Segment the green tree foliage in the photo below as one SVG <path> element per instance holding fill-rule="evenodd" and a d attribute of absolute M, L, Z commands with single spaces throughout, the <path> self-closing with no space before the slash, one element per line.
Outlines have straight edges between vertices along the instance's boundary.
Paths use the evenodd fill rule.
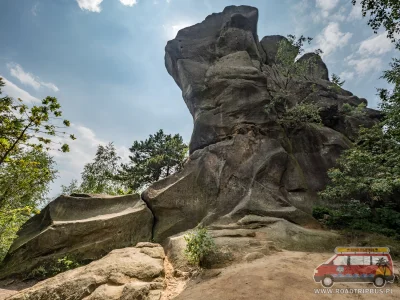
<path fill-rule="evenodd" d="M 328 214 L 332 217 L 329 225 L 336 226 L 340 223 L 351 224 L 352 228 L 367 230 L 384 231 L 388 235 L 400 238 L 400 227 L 399 223 L 400 209 L 400 109 L 400 60 L 395 58 L 390 65 L 391 69 L 384 72 L 382 77 L 389 83 L 393 85 L 393 89 L 378 89 L 378 93 L 382 102 L 381 107 L 384 119 L 370 129 L 362 128 L 353 148 L 344 152 L 338 161 L 338 166 L 328 171 L 331 182 L 320 194 L 322 198 L 333 205 L 342 203 L 341 207 L 337 206 Z M 400 2 L 388 0 L 365 0 L 361 1 L 363 16 L 369 11 L 370 15 L 369 24 L 375 32 L 380 26 L 384 26 L 391 38 L 396 42 L 394 33 L 399 33 L 399 24 Z M 359 206 L 356 210 L 363 212 L 362 216 L 356 213 L 349 215 L 346 211 L 351 203 L 355 203 Z"/>
<path fill-rule="evenodd" d="M 121 181 L 116 178 L 119 171 L 120 162 L 121 158 L 117 154 L 116 149 L 112 142 L 105 146 L 99 145 L 93 162 L 86 164 L 81 175 L 81 184 L 79 185 L 77 180 L 72 180 L 69 186 L 62 186 L 62 194 L 82 193 L 103 194 L 115 195 L 124 194 L 132 191 L 128 190 Z"/>
<path fill-rule="evenodd" d="M 345 82 L 344 80 L 342 81 L 340 77 L 334 73 L 331 76 L 331 82 L 336 85 L 340 87 L 342 87 Z"/>
<path fill-rule="evenodd" d="M 387 36 L 394 42 L 396 43 L 396 47 L 400 50 L 400 40 L 398 37 L 400 34 L 400 1 L 396 0 L 362 0 L 360 1 L 354 0 L 351 1 L 354 6 L 357 2 L 361 4 L 363 17 L 369 15 L 368 25 L 373 29 L 375 33 L 383 26 L 387 32 Z"/>
<path fill-rule="evenodd" d="M 189 262 L 190 263 L 197 266 L 201 266 L 201 264 L 207 256 L 216 250 L 216 246 L 213 239 L 209 233 L 206 228 L 199 227 L 185 235 L 184 238 L 187 244 L 185 249 L 184 253 Z"/>
<path fill-rule="evenodd" d="M 330 228 L 338 230 L 353 231 L 361 231 L 380 234 L 399 240 L 400 240 L 400 212 L 396 211 L 396 209 L 389 205 L 377 208 L 373 210 L 368 204 L 355 200 L 351 200 L 344 203 L 339 206 L 327 208 L 328 207 L 315 207 L 313 210 L 313 216 L 317 219 L 322 220 L 323 223 Z"/>
<path fill-rule="evenodd" d="M 4 164 L 0 165 L 0 261 L 2 260 L 16 235 L 17 232 L 24 222 L 28 220 L 31 215 L 38 212 L 37 208 L 44 201 L 45 197 L 49 190 L 49 185 L 56 177 L 57 172 L 54 167 L 55 163 L 51 157 L 43 151 L 34 149 L 27 152 L 20 152 L 13 155 L 11 160 Z"/>
<path fill-rule="evenodd" d="M 17 236 L 16 234 L 20 227 L 29 219 L 32 214 L 38 213 L 37 210 L 29 206 L 24 207 L 15 209 L 6 206 L 0 208 L 0 262 L 2 261 L 6 254 L 13 241 Z"/>
<path fill-rule="evenodd" d="M 307 79 L 308 72 L 313 66 L 317 62 L 313 59 L 306 60 L 300 61 L 295 59 L 304 52 L 304 44 L 306 43 L 310 44 L 313 38 L 309 37 L 304 37 L 303 35 L 298 38 L 293 35 L 288 35 L 287 39 L 283 39 L 279 42 L 276 57 L 277 62 L 276 66 L 279 72 L 284 78 L 284 83 L 283 85 L 276 82 L 282 91 L 281 92 L 287 91 L 290 84 L 294 79 Z M 323 52 L 319 49 L 314 52 L 319 55 Z"/>
<path fill-rule="evenodd" d="M 163 130 L 159 130 L 159 131 L 144 141 L 135 141 L 130 149 L 130 163 L 122 165 L 122 169 L 119 176 L 131 189 L 138 190 L 150 184 L 174 173 L 178 171 L 182 168 L 185 157 L 188 151 L 188 148 L 179 134 L 173 135 L 164 134 Z"/>
<path fill-rule="evenodd" d="M 360 117 L 366 115 L 366 110 L 365 112 L 366 106 L 366 104 L 365 103 L 361 103 L 357 106 L 353 106 L 347 103 L 346 103 L 342 105 L 341 111 L 344 113 L 350 116 Z"/>
<path fill-rule="evenodd" d="M 382 102 L 381 106 L 383 114 L 386 116 L 382 124 L 388 134 L 398 142 L 400 142 L 400 59 L 395 58 L 390 65 L 391 69 L 384 72 L 382 77 L 388 81 L 388 83 L 395 85 L 392 90 L 384 89 L 380 89 L 378 90 L 380 98 Z"/>
<path fill-rule="evenodd" d="M 47 97 L 42 100 L 42 105 L 38 106 L 35 105 L 29 108 L 20 98 L 16 101 L 8 96 L 0 98 L 0 166 L 10 160 L 13 154 L 21 150 L 21 148 L 27 148 L 39 150 L 45 149 L 48 150 L 52 149 L 51 145 L 55 143 L 51 138 L 56 136 L 61 137 L 66 136 L 65 128 L 70 126 L 69 120 L 61 120 L 61 106 L 55 97 Z M 60 151 L 65 152 L 69 152 L 69 144 L 60 144 Z M 5 84 L 0 77 L 0 95 L 1 89 Z M 70 137 L 73 141 L 76 137 L 71 134 Z"/>
<path fill-rule="evenodd" d="M 33 149 L 28 152 L 23 152 L 13 155 L 12 160 L 0 166 L 0 207 L 8 207 L 14 209 L 27 206 L 34 207 L 38 206 L 45 197 L 49 190 L 49 185 L 56 177 L 57 171 L 55 168 L 55 163 L 51 156 L 42 151 Z"/>
<path fill-rule="evenodd" d="M 330 201 L 347 201 L 352 199 L 359 200 L 374 207 L 377 201 L 389 202 L 393 200 L 391 196 L 395 192 L 400 189 L 400 144 L 382 129 L 381 123 L 370 129 L 361 129 L 355 147 L 344 152 L 337 162 L 337 167 L 332 169 L 328 172 L 331 182 L 324 191 L 320 193 L 323 199 Z"/>
<path fill-rule="evenodd" d="M 317 105 L 310 103 L 300 103 L 287 110 L 283 115 L 278 121 L 278 123 L 282 124 L 288 127 L 295 127 L 301 124 L 305 125 L 310 124 L 317 124 L 322 125 L 322 120 L 319 114 L 319 109 Z"/>
<path fill-rule="evenodd" d="M 305 60 L 296 60 L 297 57 L 304 52 L 304 43 L 310 44 L 313 38 L 301 36 L 297 38 L 293 35 L 288 35 L 286 39 L 282 39 L 279 43 L 276 58 L 276 65 L 274 66 L 283 78 L 281 82 L 274 79 L 274 75 L 270 77 L 275 87 L 267 86 L 271 100 L 265 107 L 265 113 L 273 113 L 276 117 L 278 123 L 288 127 L 294 127 L 297 125 L 307 125 L 311 123 L 321 124 L 321 119 L 318 112 L 318 107 L 311 103 L 299 103 L 293 107 L 289 105 L 289 99 L 295 96 L 289 86 L 295 81 L 309 80 L 310 70 L 314 69 L 317 62 L 316 56 Z M 314 52 L 318 55 L 323 52 L 319 49 Z"/>
<path fill-rule="evenodd" d="M 28 107 L 21 99 L 15 100 L 10 97 L 6 96 L 0 98 L 0 261 L 3 258 L 21 226 L 29 217 L 38 212 L 38 207 L 45 201 L 45 197 L 49 190 L 49 185 L 56 177 L 55 163 L 52 157 L 46 151 L 54 148 L 54 137 L 60 138 L 66 135 L 63 130 L 70 125 L 69 121 L 61 119 L 61 108 L 56 98 L 52 97 L 45 98 L 39 106 L 35 105 Z M 67 152 L 70 147 L 66 144 L 60 144 L 60 151 Z M 0 77 L 0 91 L 5 84 Z M 70 135 L 71 140 L 76 138 Z"/>

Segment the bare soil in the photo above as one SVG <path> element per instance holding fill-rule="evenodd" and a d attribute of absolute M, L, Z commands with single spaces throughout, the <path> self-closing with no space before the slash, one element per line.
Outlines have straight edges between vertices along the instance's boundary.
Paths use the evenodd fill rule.
<path fill-rule="evenodd" d="M 251 262 L 233 265 L 218 271 L 214 270 L 205 271 L 204 275 L 190 281 L 185 289 L 175 300 L 198 300 L 202 299 L 213 300 L 229 300 L 286 299 L 290 300 L 299 299 L 388 299 L 400 299 L 400 286 L 396 284 L 388 284 L 382 289 L 375 289 L 371 283 L 335 283 L 331 289 L 335 294 L 321 294 L 321 290 L 325 290 L 320 283 L 315 283 L 312 277 L 315 268 L 334 254 L 332 253 L 316 253 L 281 251 Z M 357 294 L 337 294 L 337 289 L 343 292 L 358 289 L 367 289 L 378 294 L 363 293 Z M 395 272 L 398 273 L 399 266 L 398 262 L 395 266 Z"/>

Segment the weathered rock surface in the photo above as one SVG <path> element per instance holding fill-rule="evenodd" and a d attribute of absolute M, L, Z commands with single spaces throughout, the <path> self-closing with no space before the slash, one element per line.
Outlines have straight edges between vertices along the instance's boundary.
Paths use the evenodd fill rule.
<path fill-rule="evenodd" d="M 148 300 L 159 300 L 164 287 L 164 252 L 162 247 L 157 244 L 145 243 L 140 243 L 135 247 L 114 250 L 100 260 L 93 262 L 86 266 L 65 272 L 54 277 L 41 282 L 31 288 L 22 291 L 7 299 L 14 300 L 32 300 L 36 299 L 47 300 L 61 299 L 76 300 L 131 300 L 135 299 Z"/>
<path fill-rule="evenodd" d="M 40 214 L 33 217 L 26 223 L 18 233 L 18 237 L 14 242 L 5 259 L 1 270 L 0 277 L 4 277 L 17 274 L 26 276 L 31 269 L 46 262 L 53 261 L 68 254 L 83 260 L 91 260 L 99 258 L 114 249 L 132 246 L 141 241 L 150 241 L 152 232 L 153 216 L 150 210 L 138 195 L 118 196 L 114 197 L 102 195 L 88 195 L 82 194 L 75 197 L 69 196 L 60 196 L 43 209 Z"/>
<path fill-rule="evenodd" d="M 235 223 L 247 215 L 254 215 L 281 218 L 300 225 L 312 227 L 318 226 L 311 215 L 311 210 L 317 199 L 317 194 L 328 182 L 326 171 L 331 168 L 342 151 L 350 147 L 360 125 L 370 126 L 380 117 L 378 112 L 367 109 L 365 115 L 357 117 L 345 115 L 340 109 L 345 102 L 355 106 L 365 101 L 342 89 L 334 87 L 328 80 L 328 69 L 320 57 L 313 54 L 305 54 L 299 61 L 314 59 L 316 63 L 308 69 L 306 75 L 287 83 L 285 77 L 280 73 L 276 59 L 278 44 L 285 37 L 273 36 L 263 38 L 260 43 L 257 34 L 258 9 L 247 6 L 229 6 L 221 13 L 209 15 L 203 22 L 179 31 L 176 38 L 167 43 L 165 58 L 166 68 L 181 89 L 183 97 L 194 120 L 194 127 L 190 145 L 190 156 L 182 172 L 155 183 L 143 193 L 142 197 L 155 215 L 154 239 L 161 242 L 168 237 L 194 227 L 200 223 L 204 225 L 223 225 Z M 265 106 L 271 103 L 283 89 L 286 96 L 286 106 L 290 108 L 300 103 L 313 103 L 319 107 L 324 126 L 313 124 L 303 124 L 290 128 L 277 122 L 278 110 L 265 111 Z"/>
<path fill-rule="evenodd" d="M 321 230 L 309 229 L 300 226 L 281 218 L 257 216 L 258 215 L 247 215 L 234 223 L 223 225 L 213 225 L 209 226 L 209 231 L 218 249 L 204 259 L 203 263 L 205 267 L 218 268 L 244 261 L 251 261 L 276 252 L 282 249 L 312 251 L 317 252 L 332 251 L 332 245 L 345 243 L 340 236 L 334 233 Z M 164 247 L 169 260 L 177 270 L 191 270 L 183 251 L 187 245 L 184 237 L 187 231 L 167 238 Z"/>

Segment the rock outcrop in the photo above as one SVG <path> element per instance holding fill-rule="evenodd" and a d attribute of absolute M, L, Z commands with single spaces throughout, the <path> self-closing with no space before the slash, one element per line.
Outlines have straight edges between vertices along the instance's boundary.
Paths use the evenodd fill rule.
<path fill-rule="evenodd" d="M 2 277 L 18 274 L 27 275 L 30 270 L 44 263 L 55 260 L 66 255 L 72 255 L 82 260 L 92 260 L 97 259 L 114 249 L 132 246 L 142 241 L 151 241 L 153 218 L 152 213 L 138 195 L 118 196 L 114 197 L 102 195 L 94 195 L 78 194 L 74 196 L 60 196 L 43 209 L 40 214 L 33 217 L 26 223 L 18 233 L 18 237 L 11 247 L 5 259 L 0 273 Z"/>
<path fill-rule="evenodd" d="M 303 77 L 289 81 L 281 72 L 276 57 L 279 42 L 285 37 L 279 36 L 264 37 L 259 43 L 257 32 L 258 9 L 247 6 L 229 6 L 221 13 L 210 15 L 201 23 L 180 30 L 175 38 L 166 45 L 165 65 L 169 73 L 181 89 L 184 100 L 194 120 L 194 127 L 190 145 L 190 156 L 183 171 L 158 182 L 149 187 L 142 196 L 155 215 L 154 240 L 159 241 L 200 224 L 206 225 L 234 224 L 247 215 L 255 215 L 281 218 L 303 226 L 318 227 L 311 215 L 311 210 L 317 199 L 317 194 L 328 182 L 326 171 L 331 168 L 342 151 L 350 147 L 359 125 L 371 126 L 380 115 L 371 109 L 365 109 L 365 115 L 357 117 L 345 115 L 340 109 L 345 102 L 355 106 L 365 101 L 328 82 L 328 69 L 320 57 L 313 54 L 306 54 L 299 59 L 298 63 L 313 59 L 315 61 Z M 281 105 L 290 108 L 302 103 L 312 103 L 319 107 L 324 127 L 313 124 L 299 124 L 293 127 L 284 126 L 278 120 L 279 108 L 266 112 L 265 107 L 278 99 L 280 94 L 285 94 L 285 102 Z"/>
<path fill-rule="evenodd" d="M 62 299 L 81 300 L 79 299 L 92 300 L 130 300 L 134 299 L 151 300 L 159 300 L 164 287 L 164 250 L 160 245 L 148 243 L 140 243 L 135 247 L 114 250 L 104 257 L 83 267 L 68 271 L 46 280 L 9 298 L 11 300 L 36 299 L 47 300 Z"/>

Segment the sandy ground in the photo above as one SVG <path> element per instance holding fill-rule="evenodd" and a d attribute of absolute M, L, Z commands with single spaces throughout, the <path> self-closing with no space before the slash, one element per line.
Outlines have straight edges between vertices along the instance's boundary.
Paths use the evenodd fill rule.
<path fill-rule="evenodd" d="M 175 278 L 172 274 L 172 267 L 168 261 L 165 262 L 167 287 L 162 298 L 164 300 L 170 299 L 181 300 L 247 300 L 286 299 L 291 300 L 308 299 L 400 299 L 400 286 L 395 284 L 388 284 L 382 289 L 375 289 L 372 284 L 355 283 L 351 284 L 337 283 L 330 289 L 324 289 L 319 283 L 315 283 L 312 278 L 314 269 L 320 264 L 333 255 L 333 253 L 316 253 L 281 251 L 251 262 L 236 264 L 222 269 L 206 270 L 199 276 L 188 281 L 183 278 Z M 19 283 L 12 283 L 6 286 L 7 282 L 2 281 L 0 285 L 0 300 L 5 299 L 18 291 L 33 285 L 33 282 Z M 363 293 L 359 294 L 345 294 L 336 292 L 344 292 L 348 291 L 362 289 L 375 292 L 376 294 Z M 399 274 L 400 262 L 395 262 L 395 272 Z M 322 294 L 323 291 L 327 292 L 331 290 L 334 294 Z"/>
<path fill-rule="evenodd" d="M 0 281 L 0 300 L 3 300 L 10 296 L 15 294 L 19 291 L 32 286 L 37 282 L 35 281 L 19 282 L 15 282 L 8 280 L 3 280 L 5 281 Z"/>
<path fill-rule="evenodd" d="M 215 270 L 205 272 L 202 278 L 193 279 L 188 284 L 186 288 L 175 300 L 198 300 L 202 299 L 211 300 L 218 300 L 225 299 L 230 300 L 285 299 L 291 300 L 304 299 L 400 299 L 400 286 L 393 284 L 388 284 L 382 289 L 375 289 L 372 284 L 351 283 L 353 284 L 336 283 L 330 290 L 335 293 L 337 289 L 341 290 L 346 289 L 372 289 L 379 294 L 332 294 L 332 295 L 317 294 L 316 291 L 326 290 L 319 283 L 315 283 L 312 279 L 314 268 L 333 255 L 333 253 L 325 253 L 327 254 L 283 251 L 249 263 L 244 263 L 238 264 L 219 270 L 220 273 Z M 215 275 L 217 277 L 207 278 L 207 272 L 211 272 L 210 276 Z M 399 264 L 395 264 L 395 272 L 398 273 Z M 381 291 L 386 292 L 387 289 L 388 294 L 381 294 Z"/>

